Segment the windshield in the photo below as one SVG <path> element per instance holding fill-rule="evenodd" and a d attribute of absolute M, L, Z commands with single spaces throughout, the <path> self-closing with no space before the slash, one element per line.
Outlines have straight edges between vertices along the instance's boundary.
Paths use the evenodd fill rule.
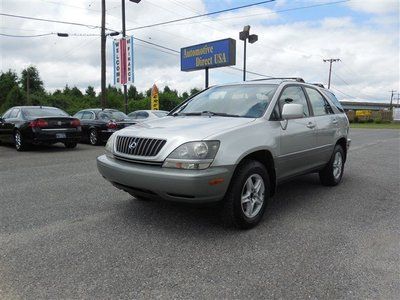
<path fill-rule="evenodd" d="M 181 115 L 194 115 L 204 113 L 226 116 L 246 117 L 251 118 L 257 118 L 263 115 L 271 100 L 278 85 L 268 85 L 264 84 L 256 85 L 251 85 L 235 85 L 215 87 L 205 91 L 194 97 L 176 111 L 173 113 Z"/>
<path fill-rule="evenodd" d="M 102 111 L 98 113 L 98 118 L 102 120 L 122 120 L 127 118 L 127 115 L 119 111 Z"/>
<path fill-rule="evenodd" d="M 36 108 L 25 108 L 22 110 L 23 114 L 26 118 L 32 118 L 48 116 L 61 116 L 66 117 L 64 116 L 69 116 L 68 114 L 60 109 L 56 108 L 34 107 Z"/>

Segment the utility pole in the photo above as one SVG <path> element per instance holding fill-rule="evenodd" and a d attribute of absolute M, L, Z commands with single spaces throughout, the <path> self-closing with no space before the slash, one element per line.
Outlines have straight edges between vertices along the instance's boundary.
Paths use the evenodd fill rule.
<path fill-rule="evenodd" d="M 125 0 L 121 0 L 122 14 L 122 37 L 125 38 L 126 36 L 126 32 L 125 15 Z M 129 113 L 128 112 L 128 107 L 127 90 L 127 84 L 124 84 L 123 86 L 124 96 L 125 110 L 125 114 Z"/>
<path fill-rule="evenodd" d="M 329 72 L 328 87 L 328 89 L 330 89 L 331 77 L 332 68 L 332 64 L 333 62 L 337 62 L 341 60 L 337 58 L 335 59 L 331 58 L 329 59 L 323 59 L 324 62 L 328 62 L 330 63 Z"/>
<path fill-rule="evenodd" d="M 26 81 L 27 81 L 26 84 L 27 92 L 26 90 L 27 94 L 27 104 L 30 104 L 30 84 L 29 86 L 30 82 L 29 73 L 29 68 L 26 69 L 27 76 Z"/>
<path fill-rule="evenodd" d="M 102 0 L 101 5 L 102 12 L 101 13 L 101 106 L 103 110 L 106 107 L 107 103 L 106 104 L 107 99 L 106 90 L 106 45 L 105 24 L 105 18 L 106 4 L 106 0 Z"/>
<path fill-rule="evenodd" d="M 390 105 L 390 109 L 392 112 L 393 106 L 392 108 L 393 104 L 393 98 L 394 94 L 396 91 L 397 90 L 392 90 L 388 92 L 392 93 L 391 94 Z"/>
<path fill-rule="evenodd" d="M 252 44 L 256 42 L 258 39 L 258 35 L 254 34 L 251 34 L 250 36 L 250 25 L 246 25 L 245 27 L 244 25 L 243 31 L 239 32 L 239 39 L 244 41 L 244 49 L 243 68 L 243 81 L 246 81 L 246 58 L 247 44 L 247 40 Z"/>

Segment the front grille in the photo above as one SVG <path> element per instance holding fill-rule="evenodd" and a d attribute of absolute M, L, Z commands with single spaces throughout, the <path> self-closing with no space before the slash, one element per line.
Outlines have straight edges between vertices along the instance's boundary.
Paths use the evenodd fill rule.
<path fill-rule="evenodd" d="M 117 136 L 116 149 L 117 152 L 130 155 L 136 156 L 140 156 L 149 157 L 156 156 L 165 144 L 166 140 L 147 138 L 132 137 L 122 136 Z"/>

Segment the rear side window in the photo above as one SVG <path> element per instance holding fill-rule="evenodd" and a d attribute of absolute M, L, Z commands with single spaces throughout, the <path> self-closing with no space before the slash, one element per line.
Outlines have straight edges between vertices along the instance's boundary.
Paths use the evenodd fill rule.
<path fill-rule="evenodd" d="M 314 116 L 320 116 L 328 114 L 333 113 L 333 112 L 329 104 L 323 96 L 316 90 L 311 88 L 305 87 L 307 93 L 309 97 L 314 114 Z"/>
<path fill-rule="evenodd" d="M 328 91 L 324 91 L 326 96 L 328 97 L 331 102 L 335 105 L 340 112 L 344 112 L 344 110 L 341 104 L 334 94 Z"/>
<path fill-rule="evenodd" d="M 139 119 L 145 119 L 149 117 L 149 114 L 147 112 L 141 111 L 143 112 L 138 112 L 136 118 Z"/>
<path fill-rule="evenodd" d="M 10 110 L 6 111 L 2 117 L 4 119 L 5 119 L 9 118 L 10 112 L 11 114 L 12 109 L 8 109 Z"/>
<path fill-rule="evenodd" d="M 304 117 L 308 117 L 310 115 L 308 106 L 305 94 L 300 86 L 290 86 L 285 88 L 279 99 L 280 112 L 281 110 L 282 112 L 283 105 L 287 103 L 291 103 L 304 105 L 303 106 L 303 113 Z"/>
<path fill-rule="evenodd" d="M 83 114 L 82 118 L 83 120 L 87 120 L 94 119 L 94 117 L 93 113 L 89 111 L 85 111 Z"/>
<path fill-rule="evenodd" d="M 74 117 L 80 119 L 82 118 L 83 114 L 83 112 L 79 112 L 75 114 Z"/>

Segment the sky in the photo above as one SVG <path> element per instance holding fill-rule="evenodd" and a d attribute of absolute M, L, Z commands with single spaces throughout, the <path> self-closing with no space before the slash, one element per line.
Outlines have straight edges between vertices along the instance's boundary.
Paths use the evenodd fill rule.
<path fill-rule="evenodd" d="M 301 77 L 308 81 L 327 85 L 329 66 L 323 59 L 338 58 L 342 61 L 333 64 L 331 88 L 339 99 L 355 101 L 390 101 L 390 90 L 400 91 L 400 16 L 399 0 L 277 0 L 272 2 L 210 16 L 149 28 L 127 31 L 129 35 L 179 51 L 181 47 L 227 38 L 237 39 L 236 67 L 241 69 L 243 65 L 243 43 L 237 38 L 244 25 L 251 25 L 251 33 L 258 34 L 259 40 L 247 47 L 247 70 L 268 76 Z M 54 0 L 0 0 L 0 11 L 3 13 L 81 23 L 92 26 L 76 26 L 0 16 L 0 33 L 25 36 L 61 32 L 70 33 L 67 39 L 53 34 L 41 37 L 10 37 L 0 36 L 0 71 L 4 72 L 11 69 L 19 73 L 29 65 L 36 65 L 47 90 L 52 91 L 63 88 L 66 84 L 79 87 L 83 92 L 88 85 L 94 86 L 98 92 L 100 85 L 100 43 L 101 1 L 85 0 L 68 1 Z M 161 88 L 167 85 L 181 93 L 195 87 L 204 88 L 204 71 L 181 72 L 179 54 L 135 40 L 135 86 L 142 91 L 148 89 L 155 83 Z M 258 2 L 262 0 L 143 0 L 138 4 L 126 0 L 126 29 L 211 12 Z M 210 85 L 242 81 L 242 72 L 225 67 L 210 70 Z M 106 28 L 121 31 L 121 0 L 106 0 Z M 113 84 L 112 43 L 113 38 L 109 37 L 107 41 L 107 83 Z M 247 79 L 255 79 L 261 76 L 248 74 Z"/>

